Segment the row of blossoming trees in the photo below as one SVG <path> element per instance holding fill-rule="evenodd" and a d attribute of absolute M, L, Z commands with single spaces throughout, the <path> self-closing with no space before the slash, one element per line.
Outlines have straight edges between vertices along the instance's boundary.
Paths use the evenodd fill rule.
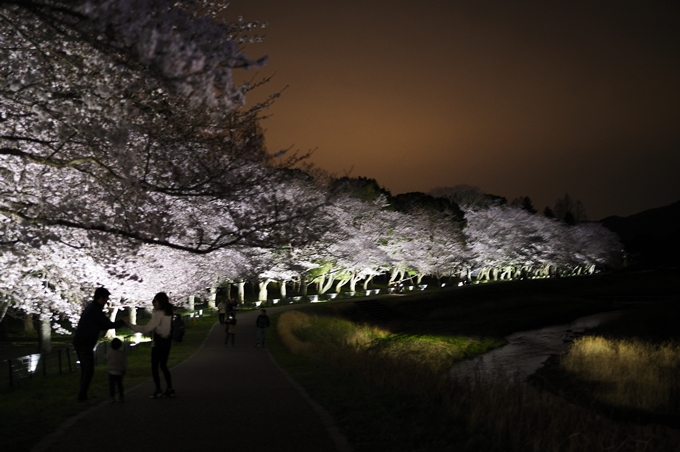
<path fill-rule="evenodd" d="M 304 156 L 267 152 L 259 123 L 272 98 L 247 108 L 244 95 L 260 82 L 235 84 L 232 70 L 256 67 L 267 61 L 247 59 L 241 47 L 258 39 L 259 23 L 223 19 L 226 13 L 206 1 L 173 1 L 79 0 L 71 1 L 0 1 L 0 274 L 0 321 L 8 313 L 38 316 L 44 335 L 74 323 L 95 286 L 105 285 L 115 296 L 112 315 L 122 307 L 147 306 L 156 291 L 165 290 L 178 302 L 228 281 L 258 283 L 262 300 L 273 280 L 284 290 L 291 281 L 302 290 L 315 283 L 318 293 L 354 287 L 386 272 L 395 281 L 410 277 L 480 274 L 476 277 L 491 279 L 548 274 L 555 271 L 581 272 L 616 261 L 617 239 L 595 223 L 570 226 L 503 205 L 462 204 L 418 194 L 390 196 L 360 179 L 334 180 L 304 166 Z"/>
<path fill-rule="evenodd" d="M 249 274 L 260 282 L 260 300 L 267 300 L 264 290 L 269 282 L 291 282 L 303 287 L 312 282 L 320 295 L 331 290 L 338 292 L 343 289 L 354 292 L 358 283 L 365 285 L 377 275 L 389 274 L 391 283 L 408 279 L 418 284 L 424 276 L 445 277 L 454 276 L 463 280 L 495 280 L 592 273 L 598 268 L 618 265 L 621 257 L 621 246 L 616 236 L 597 222 L 572 225 L 495 202 L 482 205 L 466 205 L 461 208 L 448 200 L 417 193 L 410 193 L 393 197 L 383 194 L 371 197 L 357 196 L 357 188 L 367 181 L 344 179 L 339 185 L 344 188 L 320 214 L 332 225 L 319 239 L 304 246 L 275 250 L 250 250 L 259 256 Z"/>

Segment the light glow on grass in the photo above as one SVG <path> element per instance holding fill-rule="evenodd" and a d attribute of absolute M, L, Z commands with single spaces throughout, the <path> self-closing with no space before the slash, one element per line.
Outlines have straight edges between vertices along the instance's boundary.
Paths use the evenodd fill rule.
<path fill-rule="evenodd" d="M 598 394 L 602 401 L 617 406 L 653 411 L 668 412 L 677 411 L 677 407 L 671 406 L 677 403 L 673 398 L 680 375 L 680 345 L 669 343 L 658 345 L 648 343 L 638 339 L 624 340 L 612 340 L 597 336 L 579 338 L 575 341 L 570 351 L 561 360 L 561 366 L 581 379 L 600 384 L 601 388 Z"/>
<path fill-rule="evenodd" d="M 410 366 L 432 370 L 443 373 L 447 371 L 453 362 L 464 357 L 466 348 L 474 340 L 467 338 L 445 338 L 433 336 L 397 335 L 385 328 L 364 324 L 357 324 L 345 319 L 334 317 L 309 315 L 298 311 L 290 311 L 281 314 L 277 328 L 283 342 L 292 351 L 310 356 L 331 355 L 343 355 L 343 359 L 350 361 L 356 366 L 368 368 L 383 365 Z"/>
<path fill-rule="evenodd" d="M 613 421 L 547 392 L 540 391 L 520 379 L 501 376 L 491 379 L 456 379 L 441 373 L 448 368 L 450 356 L 441 352 L 448 349 L 454 338 L 431 335 L 398 335 L 366 325 L 355 324 L 347 320 L 297 312 L 285 312 L 277 318 L 274 325 L 283 346 L 295 354 L 306 356 L 311 360 L 295 359 L 290 368 L 315 400 L 334 409 L 343 422 L 352 426 L 348 439 L 359 444 L 380 444 L 384 450 L 442 450 L 443 440 L 450 450 L 520 451 L 529 450 L 559 450 L 567 452 L 598 450 L 640 451 L 641 444 L 649 450 L 677 450 L 678 440 L 674 430 L 660 426 L 646 427 Z M 415 435 L 405 425 L 416 425 L 418 429 Z"/>

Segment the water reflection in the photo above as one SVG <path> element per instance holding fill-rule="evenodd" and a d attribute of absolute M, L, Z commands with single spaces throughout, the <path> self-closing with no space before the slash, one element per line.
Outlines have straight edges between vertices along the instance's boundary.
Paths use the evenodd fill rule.
<path fill-rule="evenodd" d="M 568 324 L 556 325 L 534 330 L 513 333 L 505 338 L 508 344 L 471 360 L 466 360 L 455 364 L 450 371 L 453 376 L 472 377 L 477 371 L 479 376 L 486 377 L 500 374 L 515 375 L 523 379 L 535 372 L 551 355 L 560 354 L 567 351 L 572 341 L 586 330 L 607 322 L 619 316 L 622 311 L 615 311 L 596 314 L 580 318 Z"/>

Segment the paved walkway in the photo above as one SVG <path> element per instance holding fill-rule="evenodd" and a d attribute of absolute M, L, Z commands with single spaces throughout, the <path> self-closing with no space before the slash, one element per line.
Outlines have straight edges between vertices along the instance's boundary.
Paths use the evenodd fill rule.
<path fill-rule="evenodd" d="M 235 347 L 223 348 L 224 328 L 217 323 L 210 332 L 203 346 L 193 357 L 172 369 L 173 383 L 178 396 L 168 399 L 148 399 L 154 388 L 152 382 L 148 381 L 126 391 L 125 403 L 101 404 L 67 421 L 53 434 L 44 439 L 32 451 L 72 452 L 85 451 L 174 451 L 217 450 L 258 452 L 295 451 L 335 451 L 346 452 L 351 450 L 345 438 L 337 431 L 329 414 L 307 396 L 275 363 L 266 349 L 255 347 L 255 319 L 259 311 L 239 314 Z M 278 311 L 286 307 L 268 309 L 268 314 Z"/>

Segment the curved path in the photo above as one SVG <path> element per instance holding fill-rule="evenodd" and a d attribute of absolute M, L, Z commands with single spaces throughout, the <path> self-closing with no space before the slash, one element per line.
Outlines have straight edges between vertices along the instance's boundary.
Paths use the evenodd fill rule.
<path fill-rule="evenodd" d="M 167 399 L 148 399 L 154 388 L 152 382 L 148 381 L 126 391 L 125 403 L 103 404 L 96 406 L 65 422 L 59 429 L 36 446 L 33 451 L 73 452 L 84 451 L 192 451 L 218 447 L 228 450 L 256 452 L 293 451 L 335 451 L 346 452 L 351 450 L 346 440 L 338 431 L 328 413 L 308 397 L 301 388 L 277 366 L 266 349 L 255 347 L 255 319 L 259 311 L 239 314 L 235 348 L 223 348 L 224 330 L 218 323 L 213 327 L 201 349 L 188 360 L 172 369 L 173 383 L 178 397 Z M 284 308 L 268 308 L 268 313 L 278 312 Z"/>

